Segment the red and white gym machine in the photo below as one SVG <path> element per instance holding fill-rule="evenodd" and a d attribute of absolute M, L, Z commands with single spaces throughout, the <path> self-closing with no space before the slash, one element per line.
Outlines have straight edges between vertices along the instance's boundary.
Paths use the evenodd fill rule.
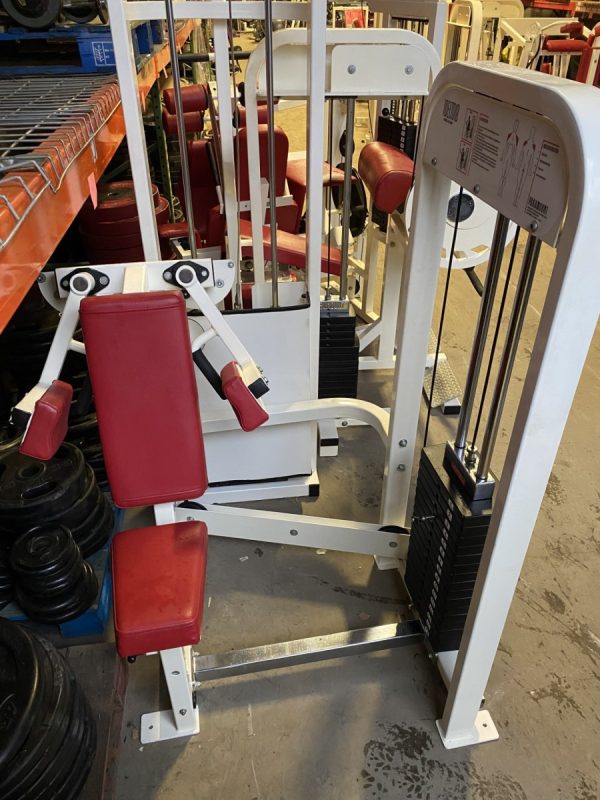
<path fill-rule="evenodd" d="M 445 528 L 447 518 L 481 513 L 472 503 L 485 503 L 486 533 L 478 563 L 469 562 L 470 596 L 461 599 L 460 645 L 434 653 L 449 693 L 438 727 L 446 748 L 494 740 L 499 734 L 488 712 L 480 706 L 510 604 L 598 316 L 600 275 L 593 260 L 600 198 L 596 188 L 600 157 L 596 136 L 600 112 L 596 91 L 588 86 L 503 65 L 452 63 L 437 76 L 425 109 L 418 153 L 410 241 L 402 272 L 392 413 L 358 400 L 304 398 L 271 402 L 282 383 L 293 381 L 297 362 L 268 371 L 269 388 L 249 353 L 261 350 L 261 325 L 232 324 L 244 314 L 222 316 L 215 306 L 234 284 L 236 250 L 223 260 L 157 261 L 158 249 L 127 21 L 162 16 L 165 6 L 171 35 L 175 15 L 194 18 L 209 10 L 214 15 L 215 39 L 228 63 L 227 19 L 253 15 L 303 15 L 309 26 L 309 104 L 307 283 L 320 286 L 324 104 L 334 63 L 342 74 L 356 64 L 354 44 L 328 59 L 324 3 L 170 3 L 108 0 L 140 216 L 153 222 L 143 229 L 147 263 L 57 270 L 57 288 L 66 297 L 63 318 L 40 383 L 17 409 L 29 419 L 26 441 L 29 451 L 45 457 L 57 446 L 65 419 L 64 394 L 54 380 L 69 347 L 86 348 L 108 473 L 116 502 L 125 507 L 153 504 L 157 525 L 118 533 L 113 544 L 115 624 L 119 653 L 129 657 L 159 651 L 173 708 L 143 716 L 140 740 L 147 742 L 193 734 L 199 727 L 198 690 L 207 679 L 400 645 L 418 639 L 435 642 L 430 616 L 441 602 L 439 589 L 422 598 L 409 580 L 418 617 L 405 623 L 211 656 L 194 656 L 192 647 L 200 637 L 208 534 L 383 555 L 408 550 L 409 567 L 419 557 L 418 540 L 428 519 Z M 326 416 L 355 418 L 372 425 L 387 444 L 380 525 L 213 505 L 206 491 L 212 454 L 207 445 L 213 433 L 238 433 L 240 425 L 255 431 L 236 434 L 235 460 L 261 457 L 262 431 L 284 438 L 288 427 L 300 426 L 301 436 L 314 436 L 314 422 Z M 412 468 L 417 449 L 421 389 L 452 181 L 479 197 L 498 212 L 458 433 L 446 447 L 445 504 L 428 517 L 413 518 L 409 499 Z M 481 446 L 470 423 L 510 219 L 528 236 Z M 501 477 L 491 474 L 490 461 L 542 241 L 557 251 Z M 205 400 L 215 392 L 194 370 L 193 352 L 216 341 L 231 353 L 218 378 L 233 412 L 204 417 Z M 301 334 L 309 339 L 307 362 L 317 357 L 318 338 L 309 336 L 320 310 L 315 294 L 303 308 L 246 313 L 246 318 L 265 318 L 266 340 L 276 346 L 268 318 L 301 312 Z M 516 126 L 530 130 L 535 159 L 524 183 L 519 166 L 503 169 L 502 146 Z M 403 67 L 413 53 L 410 36 L 387 53 Z M 227 67 L 218 77 L 221 109 L 229 98 Z M 190 309 L 203 313 L 203 332 L 190 335 Z M 80 310 L 85 346 L 72 343 L 72 333 Z M 447 545 L 438 541 L 435 558 L 445 563 Z"/>

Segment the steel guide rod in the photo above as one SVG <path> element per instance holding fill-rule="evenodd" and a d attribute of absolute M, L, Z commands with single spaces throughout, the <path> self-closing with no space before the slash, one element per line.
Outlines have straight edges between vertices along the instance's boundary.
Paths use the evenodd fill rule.
<path fill-rule="evenodd" d="M 346 103 L 346 141 L 344 167 L 343 200 L 342 229 L 341 257 L 342 263 L 340 277 L 340 300 L 345 300 L 347 296 L 348 280 L 349 236 L 350 214 L 352 183 L 352 165 L 354 146 L 355 98 L 348 97 Z"/>
<path fill-rule="evenodd" d="M 541 240 L 530 234 L 527 242 L 503 352 L 492 397 L 479 460 L 476 473 L 476 481 L 482 481 L 487 479 L 495 443 L 519 343 L 541 247 Z"/>
<path fill-rule="evenodd" d="M 483 359 L 485 344 L 489 328 L 509 227 L 509 219 L 502 214 L 498 214 L 491 247 L 488 270 L 478 318 L 467 376 L 455 443 L 455 450 L 460 454 L 465 449 L 467 442 L 468 430 L 473 409 L 476 389 Z"/>
<path fill-rule="evenodd" d="M 270 239 L 272 296 L 272 305 L 275 309 L 279 306 L 278 293 L 277 233 L 276 202 L 276 174 L 275 141 L 274 126 L 275 128 L 273 57 L 273 20 L 271 0 L 265 0 L 265 63 L 268 118 L 268 169 L 269 191 Z"/>
<path fill-rule="evenodd" d="M 172 0 L 165 0 L 165 6 L 169 45 L 172 68 L 174 96 L 181 166 L 181 175 L 183 182 L 185 204 L 188 227 L 189 245 L 191 257 L 196 258 L 197 252 L 193 206 L 187 147 L 187 143 L 180 80 L 177 52 L 177 46 L 174 13 Z"/>

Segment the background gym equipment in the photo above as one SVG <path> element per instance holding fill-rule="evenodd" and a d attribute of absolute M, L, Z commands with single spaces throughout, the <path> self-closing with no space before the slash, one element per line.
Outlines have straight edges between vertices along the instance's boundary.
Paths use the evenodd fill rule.
<path fill-rule="evenodd" d="M 0 792 L 3 800 L 77 800 L 91 768 L 96 749 L 96 726 L 91 710 L 76 681 L 70 666 L 50 642 L 17 624 L 0 618 L 0 706 L 3 711 L 0 732 Z"/>

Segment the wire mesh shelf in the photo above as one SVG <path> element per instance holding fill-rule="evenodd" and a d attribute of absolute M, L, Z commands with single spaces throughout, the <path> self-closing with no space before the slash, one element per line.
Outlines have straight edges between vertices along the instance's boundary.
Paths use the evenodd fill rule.
<path fill-rule="evenodd" d="M 48 189 L 57 192 L 68 169 L 106 123 L 119 105 L 120 95 L 116 75 L 77 75 L 45 77 L 37 76 L 0 79 L 0 105 L 2 112 L 0 123 L 0 249 L 6 247 L 41 194 Z"/>

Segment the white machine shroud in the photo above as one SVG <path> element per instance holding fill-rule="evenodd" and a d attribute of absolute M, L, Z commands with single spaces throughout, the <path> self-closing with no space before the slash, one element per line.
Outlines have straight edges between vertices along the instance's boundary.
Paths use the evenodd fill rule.
<path fill-rule="evenodd" d="M 240 429 L 206 434 L 204 439 L 210 483 L 268 480 L 298 475 L 310 475 L 313 469 L 316 434 L 314 423 L 297 423 L 270 427 L 262 427 L 248 434 Z M 277 376 L 270 384 L 270 391 L 263 397 L 266 407 L 310 399 L 309 388 L 310 365 L 308 348 L 302 344 L 308 340 L 309 306 L 303 308 L 259 311 L 227 314 L 226 321 L 251 351 L 256 362 L 267 376 Z M 196 370 L 202 421 L 213 418 L 234 417 L 228 402 L 220 399 L 198 370 Z M 230 360 L 231 356 L 218 339 L 213 339 L 204 347 L 204 353 L 218 371 Z"/>
<path fill-rule="evenodd" d="M 438 163 L 446 175 L 476 194 L 503 214 L 528 230 L 534 230 L 537 236 L 550 245 L 555 245 L 563 222 L 567 192 L 567 161 L 561 139 L 553 125 L 544 117 L 516 107 L 510 107 L 484 95 L 451 86 L 438 106 L 439 119 L 431 125 L 423 157 L 434 165 Z"/>

